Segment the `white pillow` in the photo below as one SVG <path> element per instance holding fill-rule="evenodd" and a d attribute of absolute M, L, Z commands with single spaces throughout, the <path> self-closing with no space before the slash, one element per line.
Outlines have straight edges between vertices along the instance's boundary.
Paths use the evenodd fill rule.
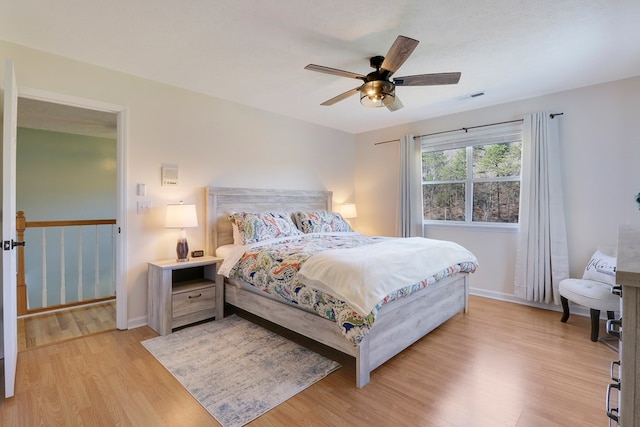
<path fill-rule="evenodd" d="M 592 256 L 584 271 L 583 278 L 584 279 L 592 280 L 612 285 L 616 285 L 615 276 L 617 259 L 616 257 L 608 256 L 597 250 Z"/>
<path fill-rule="evenodd" d="M 244 243 L 243 239 L 239 231 L 238 225 L 234 223 L 232 223 L 234 245 L 243 245 Z"/>

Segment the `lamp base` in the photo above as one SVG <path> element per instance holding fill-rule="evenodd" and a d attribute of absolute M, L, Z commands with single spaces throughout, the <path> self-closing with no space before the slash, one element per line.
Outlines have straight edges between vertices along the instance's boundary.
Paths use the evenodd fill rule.
<path fill-rule="evenodd" d="M 178 239 L 176 247 L 177 261 L 180 262 L 185 262 L 189 260 L 188 253 L 189 255 L 189 250 L 188 243 L 186 238 L 182 237 Z"/>

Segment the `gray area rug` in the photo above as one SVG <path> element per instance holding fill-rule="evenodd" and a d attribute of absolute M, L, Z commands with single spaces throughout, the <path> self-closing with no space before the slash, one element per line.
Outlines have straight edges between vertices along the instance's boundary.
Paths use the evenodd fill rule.
<path fill-rule="evenodd" d="M 193 396 L 225 427 L 241 426 L 253 420 L 318 381 L 340 367 L 338 363 L 326 358 L 242 318 L 233 315 L 218 321 L 214 321 L 187 328 L 165 336 L 156 337 L 142 342 L 143 346 L 164 365 Z"/>

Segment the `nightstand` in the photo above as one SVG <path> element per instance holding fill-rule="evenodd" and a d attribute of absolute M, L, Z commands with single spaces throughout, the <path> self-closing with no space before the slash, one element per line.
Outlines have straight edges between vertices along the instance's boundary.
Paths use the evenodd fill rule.
<path fill-rule="evenodd" d="M 211 318 L 221 319 L 223 317 L 224 303 L 223 277 L 217 274 L 218 266 L 224 259 L 210 256 L 189 259 L 185 262 L 179 262 L 175 260 L 165 260 L 148 263 L 148 325 L 161 335 L 167 335 L 175 328 L 191 324 L 203 320 Z"/>

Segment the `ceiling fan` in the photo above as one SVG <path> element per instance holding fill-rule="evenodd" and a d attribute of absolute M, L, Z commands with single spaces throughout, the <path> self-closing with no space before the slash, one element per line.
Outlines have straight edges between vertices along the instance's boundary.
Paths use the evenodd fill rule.
<path fill-rule="evenodd" d="M 367 107 L 381 107 L 385 106 L 391 111 L 396 111 L 404 106 L 395 94 L 395 86 L 420 86 L 457 84 L 461 76 L 461 72 L 453 72 L 415 75 L 395 78 L 391 82 L 391 77 L 409 57 L 420 41 L 405 36 L 399 35 L 387 53 L 387 57 L 375 56 L 370 58 L 370 66 L 376 70 L 367 75 L 363 75 L 351 72 L 313 64 L 306 65 L 305 69 L 329 74 L 362 80 L 364 84 L 332 98 L 322 103 L 323 106 L 330 106 L 360 92 L 360 102 Z"/>

